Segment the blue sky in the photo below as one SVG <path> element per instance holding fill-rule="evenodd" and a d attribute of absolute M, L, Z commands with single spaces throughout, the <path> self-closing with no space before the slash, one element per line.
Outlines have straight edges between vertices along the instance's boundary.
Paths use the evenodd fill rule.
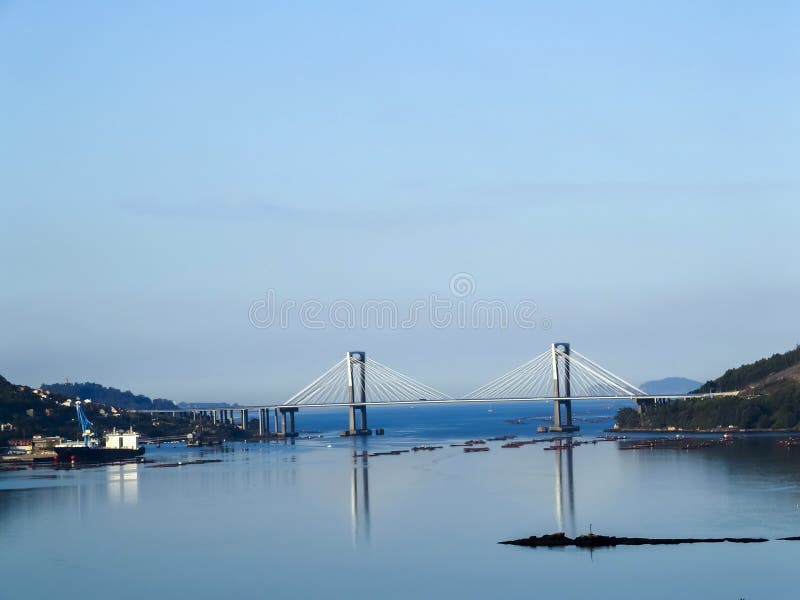
<path fill-rule="evenodd" d="M 278 401 L 355 348 L 449 393 L 466 392 L 562 340 L 635 383 L 672 374 L 701 379 L 800 342 L 799 162 L 800 150 L 800 9 L 795 2 L 508 2 L 132 3 L 0 2 L 0 252 L 2 256 L 0 374 L 22 383 L 89 380 L 177 400 Z M 407 329 L 379 327 L 252 327 L 248 310 L 272 288 L 281 300 L 335 302 L 393 301 L 400 312 L 431 295 L 454 300 L 449 282 L 455 273 L 469 273 L 475 289 L 464 301 L 536 302 L 536 327 L 432 327 L 428 321 Z"/>

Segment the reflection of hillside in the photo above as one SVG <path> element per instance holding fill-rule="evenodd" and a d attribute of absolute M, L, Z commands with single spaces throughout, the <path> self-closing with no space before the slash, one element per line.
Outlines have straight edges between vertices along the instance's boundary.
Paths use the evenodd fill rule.
<path fill-rule="evenodd" d="M 673 437 L 641 438 L 629 441 L 628 444 L 647 444 L 649 440 L 657 440 L 652 449 L 643 450 L 625 450 L 622 454 L 631 456 L 632 460 L 625 462 L 628 467 L 650 471 L 656 470 L 672 464 L 686 464 L 687 469 L 692 464 L 708 469 L 716 475 L 731 476 L 732 482 L 736 483 L 744 476 L 755 476 L 766 479 L 778 478 L 800 484 L 800 471 L 796 468 L 800 459 L 800 446 L 787 448 L 781 446 L 779 442 L 788 438 L 788 435 L 767 435 L 760 437 L 734 436 L 730 443 L 720 443 L 721 433 L 707 436 L 695 436 L 685 435 L 682 440 L 677 440 Z M 704 439 L 716 442 L 709 447 L 690 450 L 683 449 L 683 446 L 699 445 Z"/>
<path fill-rule="evenodd" d="M 48 514 L 54 505 L 62 509 L 65 507 L 75 514 L 76 518 L 83 520 L 88 520 L 90 500 L 88 490 L 83 486 L 47 486 L 25 487 L 30 485 L 30 475 L 26 475 L 17 482 L 19 489 L 0 490 L 0 522 L 4 521 L 13 522 L 32 514 Z"/>
<path fill-rule="evenodd" d="M 51 479 L 55 482 L 59 478 L 52 469 L 36 469 L 4 474 L 6 484 L 16 485 L 17 489 L 0 490 L 0 521 L 12 521 L 19 516 L 33 512 L 48 513 L 54 505 L 70 512 L 82 521 L 89 520 L 93 509 L 100 505 L 110 503 L 136 504 L 139 498 L 139 473 L 140 465 L 133 463 L 100 466 L 104 473 L 89 469 L 104 478 L 105 485 L 84 485 L 74 483 L 66 485 L 42 485 L 43 482 Z M 75 474 L 79 481 L 83 479 L 83 472 Z M 87 476 L 87 481 L 98 481 Z"/>
<path fill-rule="evenodd" d="M 769 436 L 760 438 L 735 438 L 732 443 L 690 453 L 698 461 L 709 463 L 709 467 L 718 470 L 722 470 L 733 477 L 733 483 L 744 473 L 777 482 L 781 480 L 788 481 L 800 485 L 800 471 L 796 468 L 800 460 L 800 447 L 785 448 L 778 443 L 788 436 Z"/>
<path fill-rule="evenodd" d="M 19 492 L 4 490 L 0 490 L 0 525 L 10 516 L 13 521 L 13 515 L 11 514 L 15 503 L 14 494 L 18 494 Z"/>

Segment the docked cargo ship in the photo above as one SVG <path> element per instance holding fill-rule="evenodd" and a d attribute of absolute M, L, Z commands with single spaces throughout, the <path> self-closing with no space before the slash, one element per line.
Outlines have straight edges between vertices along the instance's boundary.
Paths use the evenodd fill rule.
<path fill-rule="evenodd" d="M 139 435 L 132 430 L 126 431 L 119 431 L 115 429 L 105 435 L 104 445 L 99 445 L 91 423 L 82 411 L 80 404 L 76 404 L 79 421 L 83 437 L 82 441 L 69 442 L 54 446 L 55 459 L 60 462 L 107 462 L 125 460 L 134 458 L 144 455 L 145 447 L 139 445 Z"/>

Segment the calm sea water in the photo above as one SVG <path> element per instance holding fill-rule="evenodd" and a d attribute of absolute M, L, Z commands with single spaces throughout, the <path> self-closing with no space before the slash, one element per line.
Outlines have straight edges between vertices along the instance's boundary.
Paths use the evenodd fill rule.
<path fill-rule="evenodd" d="M 547 595 L 565 598 L 797 598 L 800 542 L 614 548 L 591 552 L 574 549 L 530 549 L 497 545 L 498 541 L 563 530 L 571 534 L 588 532 L 638 536 L 800 536 L 800 448 L 779 448 L 775 438 L 739 439 L 729 446 L 696 451 L 665 450 L 621 451 L 614 441 L 582 446 L 569 452 L 543 451 L 543 444 L 503 450 L 500 442 L 490 442 L 490 452 L 470 454 L 448 444 L 506 434 L 531 437 L 551 407 L 540 404 L 376 408 L 370 412 L 371 426 L 386 426 L 386 436 L 355 440 L 339 438 L 336 432 L 346 424 L 345 411 L 300 411 L 297 426 L 316 438 L 288 442 L 232 444 L 216 449 L 191 449 L 180 446 L 148 447 L 147 463 L 58 470 L 49 467 L 0 473 L 0 598 L 226 598 L 245 597 L 306 598 L 529 598 Z M 592 438 L 610 425 L 615 404 L 575 403 L 584 438 Z M 421 443 L 443 445 L 441 450 L 362 459 L 353 452 L 408 448 Z M 218 463 L 161 468 L 155 465 L 199 459 L 221 459 Z"/>

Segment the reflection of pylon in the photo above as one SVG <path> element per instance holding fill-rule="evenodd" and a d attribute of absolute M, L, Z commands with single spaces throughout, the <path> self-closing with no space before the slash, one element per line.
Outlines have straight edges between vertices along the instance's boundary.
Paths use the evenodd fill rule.
<path fill-rule="evenodd" d="M 353 465 L 351 475 L 351 517 L 354 545 L 361 541 L 370 542 L 370 518 L 369 495 L 368 463 L 367 452 L 353 455 Z M 359 457 L 362 461 L 359 467 Z"/>
<path fill-rule="evenodd" d="M 558 530 L 572 535 L 575 533 L 575 517 L 574 486 L 572 456 L 572 448 L 555 451 L 555 484 L 556 515 Z M 566 462 L 566 478 L 564 477 L 562 459 L 562 451 L 564 454 L 563 461 Z M 564 517 L 565 500 L 564 495 L 566 494 L 566 525 Z M 570 530 L 566 532 L 565 525 Z"/>

